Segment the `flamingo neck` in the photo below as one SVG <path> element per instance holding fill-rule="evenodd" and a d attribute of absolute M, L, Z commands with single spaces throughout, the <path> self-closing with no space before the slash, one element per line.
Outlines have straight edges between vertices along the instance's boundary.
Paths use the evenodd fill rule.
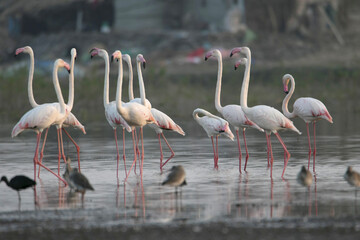
<path fill-rule="evenodd" d="M 133 86 L 133 73 L 131 61 L 130 59 L 129 61 L 127 61 L 128 66 L 129 70 L 129 84 L 128 88 L 129 100 L 130 101 L 134 99 Z"/>
<path fill-rule="evenodd" d="M 217 111 L 221 113 L 222 109 L 222 107 L 220 101 L 221 92 L 222 76 L 222 72 L 223 68 L 222 63 L 222 56 L 220 55 L 216 55 L 216 56 L 218 63 L 217 83 L 216 87 L 215 98 L 215 106 L 217 110 Z"/>
<path fill-rule="evenodd" d="M 247 100 L 248 96 L 248 92 L 250 77 L 251 58 L 251 54 L 247 54 L 247 62 L 245 68 L 245 69 L 242 86 L 241 90 L 240 101 L 241 106 L 243 110 L 246 109 L 248 109 Z"/>
<path fill-rule="evenodd" d="M 60 105 L 60 114 L 65 114 L 65 104 L 63 96 L 61 90 L 59 82 L 58 75 L 59 64 L 55 64 L 54 66 L 53 73 L 53 82 L 56 93 L 57 98 Z"/>
<path fill-rule="evenodd" d="M 30 60 L 29 68 L 28 83 L 28 95 L 29 101 L 31 105 L 33 108 L 38 106 L 34 98 L 33 91 L 33 84 L 34 66 L 34 54 L 32 49 L 31 48 L 29 52 Z"/>
<path fill-rule="evenodd" d="M 125 108 L 123 107 L 122 106 L 122 93 L 123 75 L 123 67 L 122 60 L 121 56 L 118 60 L 119 62 L 118 69 L 119 67 L 118 72 L 117 86 L 116 95 L 116 106 L 118 111 L 122 116 L 124 113 Z"/>
<path fill-rule="evenodd" d="M 139 61 L 137 61 L 137 69 L 139 85 L 140 95 L 141 100 L 141 104 L 145 106 L 145 101 L 146 97 L 144 83 L 142 73 L 141 66 L 141 62 Z"/>
<path fill-rule="evenodd" d="M 288 109 L 288 103 L 294 92 L 295 88 L 295 81 L 293 77 L 290 77 L 291 83 L 291 87 L 289 92 L 285 97 L 283 100 L 282 107 L 283 114 L 288 118 L 292 118 L 295 117 L 294 111 L 290 113 Z"/>
<path fill-rule="evenodd" d="M 70 109 L 72 109 L 74 100 L 74 68 L 75 56 L 76 58 L 75 54 L 71 56 L 71 67 L 70 71 L 71 71 L 69 75 L 69 89 L 68 102 L 67 104 Z"/>
<path fill-rule="evenodd" d="M 105 61 L 105 67 L 104 84 L 104 95 L 103 99 L 104 107 L 108 107 L 106 106 L 109 105 L 109 67 L 109 57 L 107 52 L 105 50 L 103 56 L 103 57 Z"/>

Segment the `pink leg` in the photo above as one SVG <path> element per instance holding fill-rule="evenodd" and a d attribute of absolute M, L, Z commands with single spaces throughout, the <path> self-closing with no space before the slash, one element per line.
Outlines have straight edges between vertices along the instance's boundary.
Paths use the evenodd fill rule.
<path fill-rule="evenodd" d="M 78 161 L 78 168 L 79 172 L 81 172 L 80 165 L 80 148 L 79 146 L 70 135 L 66 130 L 67 129 L 63 128 L 62 129 L 67 136 L 74 145 L 76 149 L 77 153 Z"/>
<path fill-rule="evenodd" d="M 285 154 L 286 152 L 286 161 L 284 165 L 283 173 L 282 174 L 282 178 L 283 178 L 286 168 L 287 165 L 291 155 L 290 154 L 287 149 L 279 134 L 277 133 L 274 134 L 277 136 L 277 137 L 279 141 L 283 147 L 284 149 Z"/>
<path fill-rule="evenodd" d="M 37 168 L 36 164 L 38 163 L 37 157 L 38 159 L 38 152 L 39 144 L 41 137 L 41 132 L 38 132 L 37 135 L 37 140 L 35 152 L 33 161 L 34 165 L 34 180 L 36 180 L 36 166 Z"/>
<path fill-rule="evenodd" d="M 142 144 L 141 149 L 142 147 L 141 152 L 141 179 L 142 181 L 143 171 L 143 167 L 144 157 L 144 153 L 143 138 L 143 127 L 140 127 L 141 141 L 141 146 Z"/>
<path fill-rule="evenodd" d="M 237 140 L 239 155 L 239 171 L 241 174 L 241 164 L 242 156 L 240 143 L 239 136 L 239 131 L 237 128 L 236 132 Z"/>
<path fill-rule="evenodd" d="M 117 135 L 116 128 L 114 128 L 114 134 L 115 142 L 117 153 L 117 171 L 116 175 L 118 179 L 119 178 L 118 174 L 119 166 L 119 159 L 120 157 L 119 152 L 117 139 Z"/>
<path fill-rule="evenodd" d="M 61 143 L 60 141 L 62 153 L 62 157 L 65 163 L 66 163 L 66 159 L 64 151 L 63 141 L 62 132 L 60 128 L 59 134 L 60 132 L 60 137 Z"/>
<path fill-rule="evenodd" d="M 219 158 L 218 151 L 218 136 L 216 136 L 216 169 L 218 169 L 218 162 Z"/>
<path fill-rule="evenodd" d="M 307 129 L 308 143 L 309 147 L 308 156 L 308 171 L 309 169 L 310 164 L 311 152 L 311 144 L 310 140 L 309 127 L 309 123 L 306 123 Z"/>
<path fill-rule="evenodd" d="M 162 166 L 163 154 L 161 142 L 160 133 L 158 135 L 159 146 L 160 148 L 160 170 L 162 173 Z"/>
<path fill-rule="evenodd" d="M 166 165 L 165 164 L 171 160 L 175 155 L 174 151 L 173 150 L 165 137 L 163 133 L 161 133 L 162 136 L 170 151 L 171 151 L 171 155 L 165 162 L 162 166 L 162 167 Z"/>
<path fill-rule="evenodd" d="M 133 167 L 134 167 L 134 164 L 136 164 L 137 158 L 136 150 L 135 135 L 134 137 L 135 133 L 134 134 L 135 130 L 135 128 L 132 132 L 133 145 L 134 155 L 134 159 L 132 164 L 127 174 L 126 173 L 126 177 L 124 181 L 126 183 L 127 180 Z"/>
<path fill-rule="evenodd" d="M 243 136 L 244 142 L 246 153 L 246 159 L 244 169 L 245 172 L 246 170 L 246 168 L 249 156 L 248 151 L 246 140 L 245 131 L 245 129 L 243 129 Z"/>
<path fill-rule="evenodd" d="M 124 168 L 125 174 L 127 174 L 126 167 L 126 162 L 125 147 L 125 128 L 123 128 L 123 133 L 122 131 L 123 137 L 123 156 Z"/>
<path fill-rule="evenodd" d="M 139 139 L 137 135 L 136 128 L 134 128 L 134 132 L 136 145 L 136 151 L 137 157 L 140 157 L 140 151 L 138 147 L 138 145 Z M 135 175 L 136 173 L 136 165 L 135 163 L 134 170 Z M 140 167 L 140 163 L 139 161 L 139 165 Z"/>
<path fill-rule="evenodd" d="M 315 172 L 315 166 L 316 150 L 316 125 L 315 127 L 316 122 L 314 120 L 313 124 L 314 138 L 314 143 L 313 158 L 313 172 Z"/>
<path fill-rule="evenodd" d="M 269 161 L 270 156 L 270 152 L 269 139 L 269 135 L 268 137 L 267 133 L 264 134 L 266 134 L 267 148 L 267 154 L 268 168 L 270 167 L 270 159 Z"/>
<path fill-rule="evenodd" d="M 214 158 L 214 169 L 216 169 L 216 152 L 213 139 L 213 136 L 211 136 L 212 146 L 213 146 Z"/>
<path fill-rule="evenodd" d="M 60 129 L 57 129 L 58 146 L 58 173 L 60 176 L 60 167 L 61 151 L 60 136 L 59 131 L 60 133 Z"/>
<path fill-rule="evenodd" d="M 269 147 L 270 157 L 271 155 L 270 166 L 271 169 L 270 176 L 272 180 L 272 176 L 273 162 L 273 155 L 271 141 L 271 135 L 267 135 L 268 139 Z"/>
<path fill-rule="evenodd" d="M 45 145 L 47 138 L 47 136 L 49 128 L 47 128 L 45 134 L 43 141 L 42 148 L 40 154 L 40 163 L 42 163 L 43 155 L 43 153 Z M 40 166 L 38 172 L 38 177 L 40 177 L 40 168 L 41 170 Z"/>

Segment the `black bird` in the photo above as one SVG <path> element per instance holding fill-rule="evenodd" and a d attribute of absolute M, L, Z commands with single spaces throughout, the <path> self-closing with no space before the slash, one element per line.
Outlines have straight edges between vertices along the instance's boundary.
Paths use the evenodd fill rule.
<path fill-rule="evenodd" d="M 81 193 L 83 194 L 87 191 L 85 190 L 94 190 L 94 189 L 91 185 L 88 180 L 83 174 L 79 172 L 77 168 L 71 168 L 70 164 L 71 162 L 70 158 L 67 158 L 67 161 L 66 170 L 63 176 L 66 181 L 71 189 Z"/>
<path fill-rule="evenodd" d="M 184 168 L 180 165 L 176 165 L 178 166 L 174 166 L 169 170 L 171 171 L 168 175 L 165 181 L 162 182 L 162 185 L 166 185 L 173 186 L 177 187 L 187 185 L 185 178 L 186 176 Z"/>
<path fill-rule="evenodd" d="M 27 188 L 32 187 L 36 185 L 36 182 L 33 180 L 23 175 L 18 175 L 14 177 L 9 182 L 6 176 L 2 176 L 0 182 L 4 181 L 9 187 L 17 191 L 19 199 L 20 202 L 21 200 L 21 199 L 19 191 Z"/>

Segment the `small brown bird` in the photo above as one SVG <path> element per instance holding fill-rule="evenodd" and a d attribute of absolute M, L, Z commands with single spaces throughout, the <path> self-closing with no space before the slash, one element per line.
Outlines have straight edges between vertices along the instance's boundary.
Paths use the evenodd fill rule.
<path fill-rule="evenodd" d="M 71 168 L 71 160 L 68 156 L 67 161 L 66 170 L 63 176 L 66 181 L 71 189 L 72 190 L 74 190 L 83 194 L 87 191 L 85 190 L 94 190 L 94 189 L 91 185 L 88 180 L 83 174 L 79 172 L 77 168 Z"/>
<path fill-rule="evenodd" d="M 300 184 L 307 187 L 311 185 L 313 181 L 312 175 L 310 171 L 305 168 L 307 167 L 303 166 L 302 167 L 300 171 L 297 176 L 297 180 L 299 184 Z"/>
<path fill-rule="evenodd" d="M 165 181 L 162 182 L 162 186 L 163 185 L 175 186 L 176 188 L 187 184 L 185 179 L 186 175 L 183 166 L 179 165 L 175 166 L 174 166 L 169 170 L 171 171 L 168 175 Z"/>
<path fill-rule="evenodd" d="M 358 172 L 354 171 L 352 167 L 350 166 L 349 166 L 345 174 L 344 175 L 344 179 L 351 185 L 356 187 L 360 187 L 360 174 Z"/>

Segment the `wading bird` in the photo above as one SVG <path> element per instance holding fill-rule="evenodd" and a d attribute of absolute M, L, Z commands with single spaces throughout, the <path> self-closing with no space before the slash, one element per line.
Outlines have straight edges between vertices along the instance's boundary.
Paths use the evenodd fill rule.
<path fill-rule="evenodd" d="M 179 165 L 175 166 L 173 166 L 170 170 L 170 172 L 167 177 L 162 183 L 162 185 L 175 186 L 177 191 L 177 187 L 181 187 L 182 186 L 187 185 L 186 178 L 185 170 L 184 170 L 183 166 Z"/>
<path fill-rule="evenodd" d="M 2 176 L 1 180 L 0 181 L 4 181 L 8 187 L 12 188 L 12 189 L 17 191 L 19 201 L 21 201 L 21 199 L 19 191 L 30 187 L 34 187 L 36 184 L 36 182 L 26 176 L 22 175 L 16 175 L 18 176 L 14 176 L 9 182 L 6 176 Z"/>
<path fill-rule="evenodd" d="M 324 119 L 333 124 L 333 120 L 326 107 L 322 102 L 314 98 L 308 97 L 302 97 L 297 99 L 294 103 L 293 108 L 293 112 L 290 113 L 288 109 L 288 103 L 295 90 L 295 81 L 292 75 L 288 74 L 285 74 L 282 79 L 283 83 L 284 91 L 287 94 L 283 101 L 282 106 L 282 110 L 285 116 L 289 118 L 299 117 L 305 121 L 307 129 L 308 142 L 309 146 L 308 159 L 308 170 L 310 166 L 311 151 L 311 147 L 309 127 L 309 123 L 313 123 L 314 140 L 313 159 L 313 170 L 315 173 L 315 167 L 316 145 L 316 140 L 315 125 L 317 120 Z M 291 87 L 289 92 L 288 85 L 291 80 Z"/>

